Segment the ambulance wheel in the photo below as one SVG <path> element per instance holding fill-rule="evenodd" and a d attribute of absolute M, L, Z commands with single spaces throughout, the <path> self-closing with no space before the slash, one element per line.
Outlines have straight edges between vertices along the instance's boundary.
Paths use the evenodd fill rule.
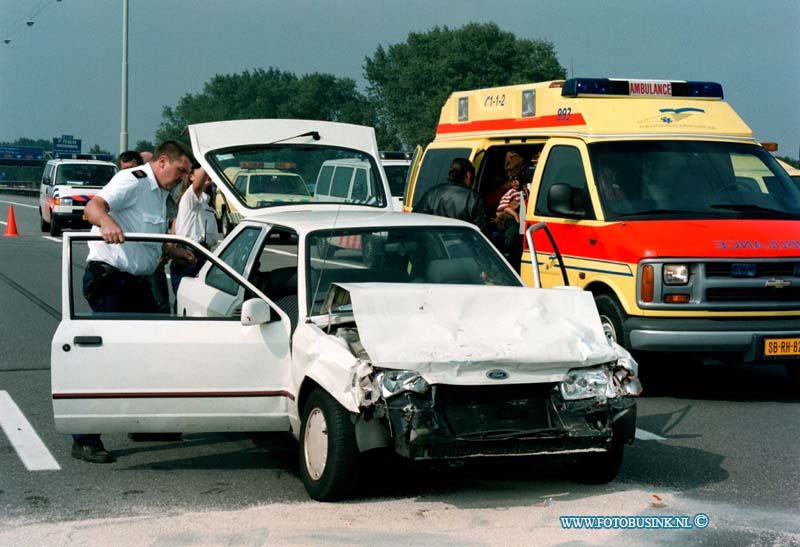
<path fill-rule="evenodd" d="M 619 302 L 615 296 L 611 294 L 601 294 L 595 296 L 595 303 L 599 313 L 604 332 L 608 338 L 625 347 L 623 324 L 627 315 Z"/>
<path fill-rule="evenodd" d="M 319 501 L 332 501 L 344 499 L 353 492 L 356 481 L 356 472 L 358 453 L 355 435 L 355 428 L 348 411 L 322 389 L 316 389 L 311 394 L 304 408 L 300 436 L 300 473 L 302 481 L 307 491 L 312 498 Z"/>
<path fill-rule="evenodd" d="M 51 221 L 49 225 L 49 232 L 50 236 L 55 237 L 59 236 L 61 233 L 61 228 L 58 224 L 57 218 L 53 213 L 51 216 Z"/>
<path fill-rule="evenodd" d="M 45 221 L 43 217 L 43 214 L 41 208 L 39 208 L 40 220 L 40 228 L 41 232 L 46 232 L 50 229 L 50 224 Z"/>

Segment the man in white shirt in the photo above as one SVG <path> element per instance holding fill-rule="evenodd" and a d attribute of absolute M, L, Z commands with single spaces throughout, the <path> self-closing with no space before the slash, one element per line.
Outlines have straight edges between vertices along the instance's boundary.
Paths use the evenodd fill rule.
<path fill-rule="evenodd" d="M 165 234 L 167 224 L 166 198 L 168 194 L 189 172 L 192 164 L 191 155 L 184 146 L 175 141 L 166 141 L 158 147 L 151 161 L 141 166 L 119 171 L 111 180 L 86 206 L 85 212 L 89 222 L 93 224 L 92 233 L 102 235 L 104 242 L 90 242 L 86 272 L 83 279 L 84 295 L 95 313 L 155 313 L 157 308 L 147 276 L 154 271 L 164 251 L 170 253 L 170 258 L 191 263 L 195 261 L 194 255 L 189 251 L 156 243 L 129 242 L 121 245 L 125 240 L 125 233 L 132 232 Z M 114 458 L 107 452 L 98 434 L 75 434 L 73 438 L 72 457 L 94 463 L 109 463 Z"/>

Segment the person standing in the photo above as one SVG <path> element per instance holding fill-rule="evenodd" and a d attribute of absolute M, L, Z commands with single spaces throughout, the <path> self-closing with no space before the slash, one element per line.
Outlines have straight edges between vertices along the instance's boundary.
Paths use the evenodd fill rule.
<path fill-rule="evenodd" d="M 93 226 L 92 233 L 101 235 L 104 241 L 90 241 L 86 271 L 83 278 L 83 293 L 94 313 L 155 313 L 156 307 L 148 277 L 156 268 L 164 251 L 176 260 L 194 261 L 194 255 L 186 250 L 145 242 L 125 243 L 125 233 L 135 232 L 161 234 L 166 232 L 167 220 L 166 201 L 168 193 L 188 174 L 191 167 L 190 153 L 177 141 L 166 141 L 158 147 L 153 159 L 139 168 L 129 169 L 118 172 L 104 188 L 98 192 L 85 208 L 86 217 Z M 99 434 L 74 434 L 71 454 L 74 458 L 93 463 L 107 463 L 115 460 L 105 448 Z"/>
<path fill-rule="evenodd" d="M 138 152 L 132 150 L 128 150 L 121 153 L 118 157 L 118 166 L 120 170 L 143 165 L 144 161 L 142 157 Z"/>
<path fill-rule="evenodd" d="M 448 173 L 448 182 L 440 184 L 431 188 L 424 194 L 413 212 L 447 217 L 466 221 L 476 225 L 484 234 L 488 234 L 488 224 L 484 201 L 480 193 L 472 189 L 475 177 L 475 170 L 468 158 L 455 158 L 451 163 Z"/>
<path fill-rule="evenodd" d="M 179 195 L 177 217 L 173 226 L 175 235 L 186 237 L 210 250 L 220 241 L 220 235 L 217 227 L 214 208 L 211 204 L 212 198 L 212 181 L 205 169 L 198 164 L 193 164 L 191 173 L 188 178 L 189 185 Z M 195 277 L 205 261 L 198 257 L 194 265 L 184 265 L 173 262 L 170 272 L 172 286 L 176 301 L 180 280 L 184 277 Z"/>

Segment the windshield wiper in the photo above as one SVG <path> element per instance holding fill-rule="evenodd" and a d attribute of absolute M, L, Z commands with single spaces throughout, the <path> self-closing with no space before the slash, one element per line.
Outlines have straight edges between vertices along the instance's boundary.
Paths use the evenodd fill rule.
<path fill-rule="evenodd" d="M 708 206 L 714 209 L 718 209 L 747 212 L 761 212 L 768 213 L 788 218 L 798 218 L 800 215 L 776 209 L 761 206 L 752 204 L 713 204 Z"/>

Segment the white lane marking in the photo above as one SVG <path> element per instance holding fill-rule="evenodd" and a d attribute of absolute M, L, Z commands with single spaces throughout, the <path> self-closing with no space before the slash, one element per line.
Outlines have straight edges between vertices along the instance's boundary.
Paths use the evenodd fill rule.
<path fill-rule="evenodd" d="M 8 201 L 4 200 L 0 200 L 0 203 L 6 203 L 18 206 L 25 207 L 33 208 L 34 209 L 38 209 L 38 205 L 31 205 L 23 203 Z"/>
<path fill-rule="evenodd" d="M 43 239 L 45 239 L 59 243 L 62 243 L 62 239 L 60 238 L 49 236 L 42 236 Z"/>
<path fill-rule="evenodd" d="M 662 437 L 650 432 L 637 428 L 636 430 L 635 437 L 636 439 L 645 441 L 649 440 L 662 441 L 668 440 L 666 438 Z"/>
<path fill-rule="evenodd" d="M 7 392 L 0 390 L 0 425 L 25 466 L 29 471 L 52 470 L 60 470 L 61 468 L 18 407 Z"/>

